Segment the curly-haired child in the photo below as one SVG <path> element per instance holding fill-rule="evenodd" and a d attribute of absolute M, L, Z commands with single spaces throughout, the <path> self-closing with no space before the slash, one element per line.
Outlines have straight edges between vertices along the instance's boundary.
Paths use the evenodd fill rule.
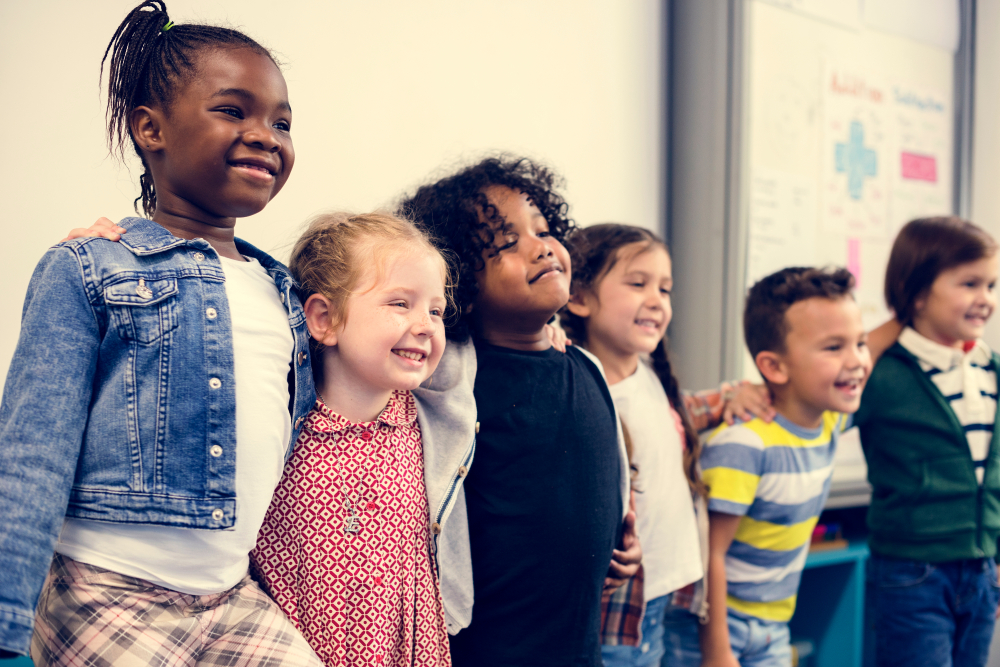
<path fill-rule="evenodd" d="M 493 157 L 422 188 L 401 204 L 401 211 L 424 225 L 453 253 L 459 278 L 456 296 L 459 316 L 448 328 L 449 348 L 474 344 L 478 366 L 474 388 L 480 423 L 475 464 L 464 482 L 476 601 L 470 625 L 452 638 L 452 661 L 459 666 L 600 665 L 600 601 L 614 548 L 621 544 L 629 494 L 628 465 L 612 399 L 597 360 L 575 346 L 562 353 L 552 348 L 545 326 L 569 299 L 570 260 L 562 241 L 572 224 L 552 171 L 525 159 Z M 612 571 L 617 577 L 634 573 L 635 563 L 624 571 L 617 565 Z"/>

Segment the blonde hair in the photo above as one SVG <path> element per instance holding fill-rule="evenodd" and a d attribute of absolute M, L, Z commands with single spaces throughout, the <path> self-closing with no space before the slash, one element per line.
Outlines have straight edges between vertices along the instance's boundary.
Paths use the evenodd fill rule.
<path fill-rule="evenodd" d="M 371 213 L 355 214 L 340 212 L 321 214 L 312 219 L 292 250 L 289 268 L 300 287 L 303 302 L 314 294 L 319 294 L 329 299 L 334 307 L 333 326 L 339 326 L 346 317 L 346 303 L 350 296 L 355 294 L 359 283 L 374 268 L 376 284 L 380 281 L 389 257 L 423 251 L 440 260 L 445 286 L 445 297 L 451 309 L 451 273 L 447 262 L 428 234 L 411 221 L 384 211 L 376 211 Z"/>

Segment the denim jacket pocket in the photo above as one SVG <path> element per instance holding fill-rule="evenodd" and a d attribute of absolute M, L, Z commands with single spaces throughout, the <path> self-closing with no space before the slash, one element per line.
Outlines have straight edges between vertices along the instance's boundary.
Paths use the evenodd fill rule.
<path fill-rule="evenodd" d="M 141 344 L 153 344 L 165 334 L 178 326 L 175 298 L 178 293 L 177 278 L 161 278 L 136 276 L 107 286 L 105 290 L 105 299 L 111 319 L 120 337 L 124 340 L 135 341 Z"/>

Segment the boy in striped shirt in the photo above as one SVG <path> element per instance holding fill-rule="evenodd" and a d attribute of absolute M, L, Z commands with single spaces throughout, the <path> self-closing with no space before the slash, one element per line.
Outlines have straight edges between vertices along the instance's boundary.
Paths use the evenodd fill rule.
<path fill-rule="evenodd" d="M 828 492 L 838 434 L 850 426 L 850 414 L 856 411 L 872 364 L 859 309 L 851 294 L 855 280 L 846 269 L 787 268 L 760 280 L 748 293 L 744 316 L 745 341 L 770 391 L 777 416 L 770 424 L 758 418 L 718 430 L 704 448 L 701 460 L 704 479 L 709 488 L 710 532 L 709 588 L 710 618 L 702 637 L 703 665 L 782 666 L 791 666 L 788 623 L 794 611 L 797 591 L 812 532 Z"/>

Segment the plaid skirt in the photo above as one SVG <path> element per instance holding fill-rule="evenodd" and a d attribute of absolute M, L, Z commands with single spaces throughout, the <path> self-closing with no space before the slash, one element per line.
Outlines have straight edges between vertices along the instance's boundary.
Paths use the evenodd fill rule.
<path fill-rule="evenodd" d="M 180 593 L 55 554 L 39 603 L 30 654 L 37 667 L 173 666 L 282 667 L 321 667 L 323 663 L 275 604 L 248 575 L 233 589 L 218 594 L 197 596 Z"/>

